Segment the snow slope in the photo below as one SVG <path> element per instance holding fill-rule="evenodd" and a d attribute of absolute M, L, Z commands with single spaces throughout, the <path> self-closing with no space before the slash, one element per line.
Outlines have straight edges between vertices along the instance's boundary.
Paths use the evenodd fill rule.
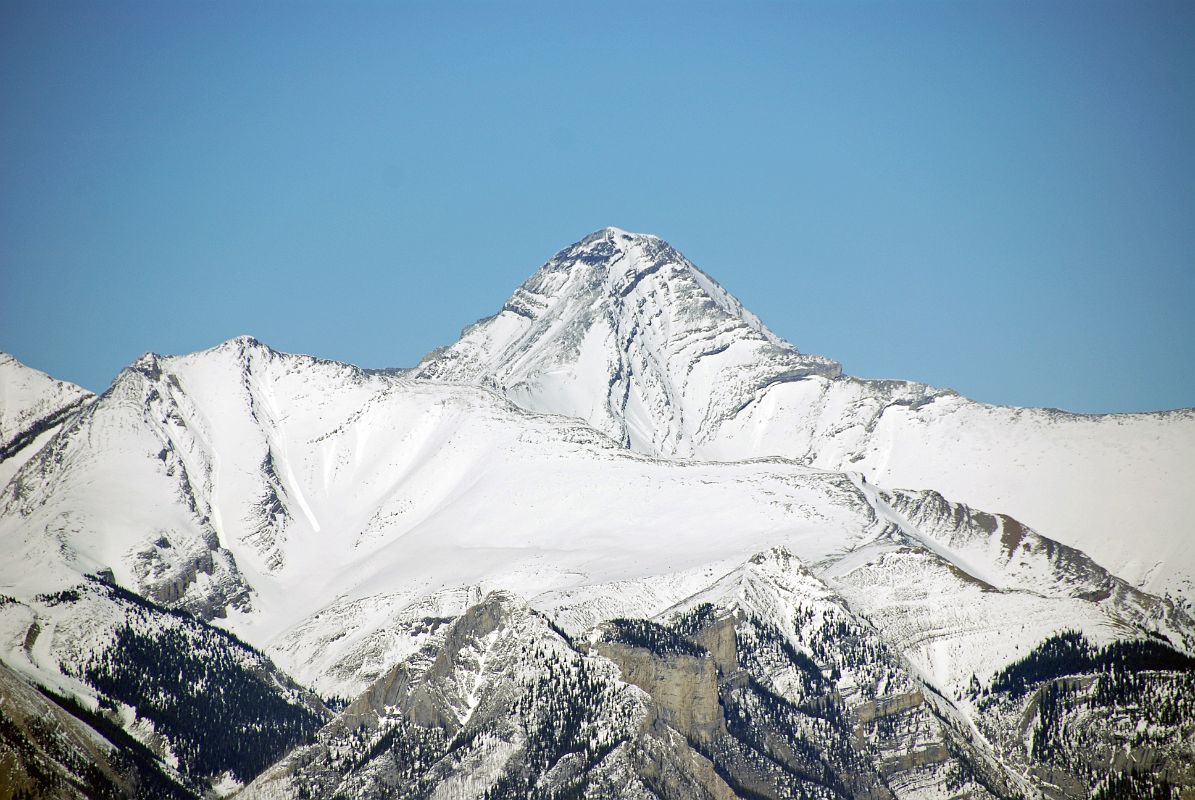
<path fill-rule="evenodd" d="M 783 456 L 829 470 L 853 470 L 885 488 L 934 489 L 952 500 L 1008 514 L 1048 536 L 1083 551 L 1124 578 L 1147 590 L 1189 595 L 1195 579 L 1194 529 L 1185 505 L 1186 488 L 1195 484 L 1195 409 L 1146 414 L 1079 415 L 1048 409 L 1025 409 L 979 404 L 949 391 L 909 382 L 863 380 L 842 375 L 836 362 L 804 354 L 775 335 L 722 288 L 659 238 L 606 228 L 559 252 L 516 291 L 499 312 L 466 329 L 459 341 L 426 357 L 415 372 L 425 379 L 493 386 L 524 408 L 582 418 L 634 451 L 657 456 L 723 460 Z"/>
<path fill-rule="evenodd" d="M 0 484 L 6 483 L 21 465 L 49 436 L 67 415 L 90 401 L 94 396 L 91 392 L 71 383 L 55 379 L 44 373 L 24 365 L 11 354 L 0 352 Z"/>
<path fill-rule="evenodd" d="M 814 568 L 845 577 L 898 551 L 922 555 L 920 579 L 928 589 L 960 572 L 1037 609 L 1057 628 L 1068 619 L 1162 632 L 1182 643 L 1191 623 L 1179 608 L 1137 591 L 1104 592 L 1115 580 L 1078 553 L 1079 577 L 1063 576 L 1042 547 L 1014 561 L 970 555 L 970 518 L 924 514 L 925 531 L 857 475 L 821 470 L 778 458 L 726 463 L 651 458 L 626 450 L 580 421 L 525 412 L 488 389 L 367 373 L 348 365 L 283 354 L 247 337 L 180 358 L 146 355 L 121 374 L 107 393 L 73 417 L 0 493 L 0 541 L 13 557 L 0 564 L 0 591 L 24 598 L 74 585 L 85 574 L 102 574 L 158 602 L 216 618 L 324 695 L 353 696 L 488 590 L 513 590 L 572 624 L 589 624 L 613 616 L 650 616 L 703 588 L 752 553 L 781 544 Z M 936 608 L 925 606 L 917 624 L 936 631 Z M 963 598 L 987 621 L 988 595 Z M 992 624 L 1011 624 L 1018 609 Z"/>
<path fill-rule="evenodd" d="M 630 453 L 581 423 L 523 412 L 489 391 L 364 374 L 355 367 L 276 353 L 250 339 L 239 339 L 200 354 L 175 358 L 144 357 L 120 375 L 112 389 L 68 425 L 0 494 L 0 537 L 14 557 L 0 565 L 0 585 L 18 597 L 58 589 L 84 574 L 104 573 L 156 600 L 210 615 L 230 614 L 228 625 L 262 647 L 332 604 L 343 609 L 354 599 L 387 596 L 404 605 L 441 590 L 464 586 L 505 587 L 526 595 L 695 567 L 785 540 L 815 561 L 865 535 L 848 500 L 856 493 L 848 478 L 777 461 L 733 465 L 660 462 Z M 388 619 L 371 617 L 370 626 L 385 627 Z"/>

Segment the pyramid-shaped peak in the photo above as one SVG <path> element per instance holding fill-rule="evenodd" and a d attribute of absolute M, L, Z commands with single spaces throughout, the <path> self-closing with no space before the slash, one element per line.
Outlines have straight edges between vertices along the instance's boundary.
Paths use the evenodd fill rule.
<path fill-rule="evenodd" d="M 213 362 L 229 362 L 241 365 L 241 369 L 249 369 L 258 364 L 264 363 L 282 354 L 252 335 L 245 334 L 236 336 L 203 350 L 185 354 L 170 356 L 167 360 L 172 363 Z"/>
<path fill-rule="evenodd" d="M 205 349 L 188 353 L 174 354 L 166 354 L 150 351 L 144 353 L 129 366 L 135 369 L 153 368 L 164 362 L 168 363 L 181 359 L 209 358 L 213 356 L 230 355 L 240 360 L 244 360 L 254 353 L 263 353 L 270 354 L 274 352 L 269 346 L 251 335 L 240 335 L 215 344 Z"/>
<path fill-rule="evenodd" d="M 661 238 L 604 227 L 558 252 L 515 291 L 499 312 L 466 329 L 457 343 L 430 354 L 416 369 L 415 376 L 448 382 L 481 384 L 497 389 L 525 408 L 582 418 L 629 447 L 648 453 L 677 453 L 703 420 L 730 413 L 768 384 L 818 375 L 833 378 L 841 373 L 837 362 L 803 354 L 771 331 L 726 290 Z"/>

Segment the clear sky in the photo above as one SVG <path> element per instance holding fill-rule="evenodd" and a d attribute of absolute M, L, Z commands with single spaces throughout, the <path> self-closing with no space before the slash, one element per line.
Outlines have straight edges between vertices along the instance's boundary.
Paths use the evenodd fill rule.
<path fill-rule="evenodd" d="M 142 351 L 189 352 L 249 332 L 274 347 L 377 367 L 410 365 L 475 319 L 495 312 L 513 289 L 559 248 L 605 225 L 660 234 L 799 348 L 839 359 L 851 375 L 918 379 L 990 402 L 1108 412 L 1195 406 L 1195 3 L 1103 2 L 550 3 L 56 2 L 0 2 L 0 347 L 36 367 L 99 391 Z"/>

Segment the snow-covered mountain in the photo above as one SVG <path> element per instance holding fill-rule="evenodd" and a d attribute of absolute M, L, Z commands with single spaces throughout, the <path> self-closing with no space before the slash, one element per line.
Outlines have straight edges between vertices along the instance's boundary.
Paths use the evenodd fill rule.
<path fill-rule="evenodd" d="M 1050 548 L 980 544 L 980 552 L 969 552 L 976 524 L 1009 543 L 1015 521 L 951 509 L 926 517 L 925 532 L 862 478 L 778 459 L 723 463 L 655 459 L 630 452 L 578 420 L 527 413 L 486 389 L 370 374 L 346 365 L 278 353 L 253 339 L 241 338 L 187 357 L 146 356 L 123 372 L 104 395 L 70 419 L 0 493 L 0 536 L 14 557 L 0 567 L 0 583 L 21 596 L 61 590 L 87 575 L 103 575 L 156 601 L 215 618 L 273 655 L 295 676 L 329 694 L 350 696 L 403 655 L 410 636 L 383 645 L 397 618 L 423 618 L 427 606 L 446 606 L 437 616 L 459 614 L 476 595 L 499 587 L 544 604 L 597 598 L 601 608 L 586 624 L 611 616 L 648 616 L 680 600 L 756 551 L 782 544 L 807 562 L 846 577 L 865 565 L 910 549 L 922 557 L 925 578 L 953 583 L 955 572 L 1041 607 L 1049 630 L 1071 619 L 1117 619 L 1182 640 L 1193 634 L 1182 608 L 1125 586 L 1078 552 L 1058 560 Z"/>
<path fill-rule="evenodd" d="M 707 430 L 737 415 L 743 402 L 775 383 L 814 376 L 839 377 L 841 366 L 828 359 L 803 354 L 777 336 L 727 292 L 661 239 L 607 228 L 559 252 L 519 288 L 498 313 L 466 329 L 457 343 L 426 356 L 415 372 L 419 377 L 457 383 L 474 383 L 496 387 L 522 407 L 584 419 L 631 450 L 651 455 L 697 455 L 695 443 L 708 437 Z"/>
<path fill-rule="evenodd" d="M 1048 409 L 1026 409 L 978 404 L 949 391 L 909 382 L 845 377 L 836 362 L 802 353 L 770 331 L 719 285 L 659 238 L 606 228 L 559 252 L 516 291 L 499 312 L 466 329 L 459 341 L 424 358 L 416 373 L 428 379 L 493 386 L 524 408 L 582 418 L 631 449 L 654 456 L 728 460 L 781 456 L 826 469 L 858 471 L 873 483 L 890 488 L 934 489 L 952 500 L 1011 515 L 1060 542 L 1079 548 L 1123 578 L 1152 591 L 1189 592 L 1195 584 L 1195 530 L 1185 500 L 1195 477 L 1195 409 L 1149 414 L 1079 415 Z"/>
<path fill-rule="evenodd" d="M 32 454 L 70 412 L 78 409 L 94 397 L 92 393 L 72 383 L 57 380 L 42 372 L 24 365 L 11 354 L 0 352 L 0 484 L 6 483 L 23 462 L 22 454 Z"/>
<path fill-rule="evenodd" d="M 1114 511 L 1153 559 L 1184 546 L 1174 478 L 1189 469 L 1191 413 L 1089 417 L 984 406 L 926 386 L 845 378 L 835 362 L 797 352 L 661 240 L 606 229 L 565 250 L 526 283 L 505 309 L 411 371 L 377 371 L 276 351 L 248 336 L 188 356 L 143 355 L 98 398 L 43 382 L 23 419 L 48 419 L 37 435 L 16 438 L 0 500 L 0 661 L 16 675 L 78 705 L 83 727 L 110 726 L 137 741 L 173 792 L 230 791 L 251 780 L 248 796 L 599 796 L 822 797 L 1079 797 L 1114 780 L 1136 781 L 1121 762 L 1156 764 L 1167 785 L 1195 786 L 1185 764 L 1195 740 L 1195 711 L 1185 702 L 1195 645 L 1185 554 L 1141 583 L 1125 562 L 1116 569 L 1005 505 L 985 506 L 948 487 L 893 480 L 892 464 L 934 459 L 1030 509 L 1038 497 L 1000 457 L 970 461 L 975 440 L 1022 454 L 1022 469 L 1055 493 L 1059 518 L 1105 549 L 1106 519 Z M 1117 491 L 1082 499 L 1086 477 L 1050 472 L 1121 448 L 1122 464 L 1090 466 Z M 276 735 L 231 752 L 203 734 L 213 723 L 251 732 L 271 719 Z M 196 701 L 212 682 L 237 687 L 243 708 Z M 1056 744 L 1063 731 L 1094 726 L 1081 749 Z M 301 686 L 347 708 L 329 722 L 327 707 Z M 232 722 L 175 716 L 185 706 Z M 1147 588 L 1160 581 L 1181 590 L 1167 597 Z"/>

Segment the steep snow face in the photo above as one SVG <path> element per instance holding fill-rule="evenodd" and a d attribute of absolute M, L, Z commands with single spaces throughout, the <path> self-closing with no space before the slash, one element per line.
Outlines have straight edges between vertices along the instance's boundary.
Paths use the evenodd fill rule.
<path fill-rule="evenodd" d="M 946 391 L 911 382 L 862 380 L 843 376 L 836 362 L 803 354 L 771 332 L 716 283 L 659 238 L 605 229 L 560 252 L 519 288 L 499 313 L 468 328 L 457 343 L 427 356 L 414 374 L 428 379 L 494 386 L 523 408 L 582 418 L 631 449 L 656 456 L 724 460 L 782 456 L 827 469 L 856 471 L 884 487 L 937 490 L 954 501 L 1009 514 L 1058 541 L 1080 549 L 1127 580 L 1152 592 L 1189 593 L 1195 584 L 1195 549 L 1185 546 L 1193 531 L 1183 495 L 1195 481 L 1195 411 L 1093 416 L 985 405 Z"/>
<path fill-rule="evenodd" d="M 91 400 L 94 396 L 91 392 L 71 383 L 54 379 L 48 375 L 23 364 L 10 354 L 0 352 L 0 485 L 6 483 L 21 465 L 49 436 L 65 417 Z"/>
<path fill-rule="evenodd" d="M 415 371 L 420 378 L 496 386 L 523 407 L 582 418 L 631 449 L 650 454 L 678 452 L 704 429 L 734 414 L 741 398 L 761 391 L 770 383 L 813 375 L 836 376 L 840 367 L 830 360 L 802 354 L 770 331 L 725 290 L 660 238 L 606 228 L 561 251 L 519 288 L 498 314 L 469 327 L 456 344 L 428 356 Z"/>

